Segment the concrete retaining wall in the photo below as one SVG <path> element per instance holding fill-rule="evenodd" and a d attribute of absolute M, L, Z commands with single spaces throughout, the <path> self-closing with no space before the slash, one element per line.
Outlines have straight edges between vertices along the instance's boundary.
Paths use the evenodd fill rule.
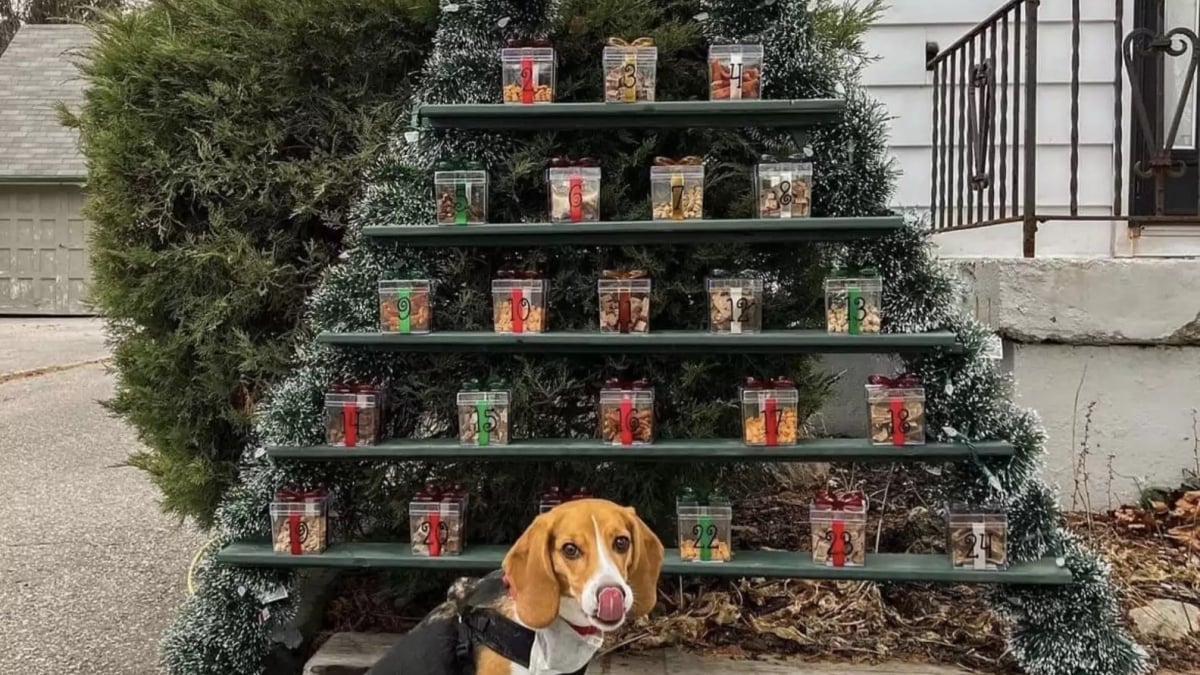
<path fill-rule="evenodd" d="M 1004 368 L 1015 376 L 1017 402 L 1039 411 L 1049 436 L 1046 458 L 1046 477 L 1061 486 L 1065 505 L 1072 506 L 1077 460 L 1086 429 L 1090 456 L 1086 465 L 1089 505 L 1096 511 L 1136 498 L 1140 488 L 1149 485 L 1177 486 L 1185 470 L 1198 470 L 1196 417 L 1200 412 L 1200 261 L 1136 259 L 966 259 L 955 262 L 964 282 L 964 302 L 970 311 L 1005 338 Z M 868 374 L 895 368 L 890 358 L 829 356 L 825 367 L 844 374 L 833 399 L 816 421 L 830 434 L 860 436 L 866 433 L 862 384 Z"/>

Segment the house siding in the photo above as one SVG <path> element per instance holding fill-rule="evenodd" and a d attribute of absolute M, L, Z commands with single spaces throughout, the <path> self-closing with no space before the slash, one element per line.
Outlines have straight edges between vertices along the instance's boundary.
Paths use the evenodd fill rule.
<path fill-rule="evenodd" d="M 925 67 L 927 41 L 946 49 L 1003 4 L 1003 0 L 903 0 L 895 3 L 865 37 L 867 52 L 879 57 L 866 68 L 863 79 L 870 93 L 887 107 L 891 116 L 891 149 L 901 174 L 893 203 L 898 208 L 927 210 L 930 204 L 933 116 L 932 75 Z M 1119 196 L 1115 190 L 1116 148 L 1116 16 L 1113 2 L 1082 2 L 1080 30 L 1078 214 L 1101 217 L 1112 215 L 1115 201 L 1124 214 L 1128 208 L 1130 118 L 1128 79 L 1123 76 L 1122 153 L 1122 188 Z M 1039 11 L 1039 30 L 1036 200 L 1039 213 L 1066 214 L 1069 208 L 1071 138 L 1070 103 L 1072 22 L 1070 0 L 1042 0 Z M 1051 222 L 1040 226 L 1038 237 L 1038 256 L 1200 255 L 1200 230 L 1159 231 L 1138 240 L 1129 239 L 1127 225 L 1109 220 L 1090 222 Z M 1021 256 L 1020 224 L 938 235 L 937 240 L 946 255 Z M 1132 0 L 1121 23 L 1125 34 L 1132 28 Z"/>

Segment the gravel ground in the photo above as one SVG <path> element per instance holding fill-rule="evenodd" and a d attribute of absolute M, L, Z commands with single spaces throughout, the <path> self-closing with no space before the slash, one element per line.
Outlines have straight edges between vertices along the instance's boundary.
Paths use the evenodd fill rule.
<path fill-rule="evenodd" d="M 186 592 L 186 567 L 203 538 L 189 528 L 182 528 L 158 510 L 156 490 L 140 471 L 120 465 L 138 445 L 134 433 L 122 422 L 109 416 L 97 402 L 112 395 L 112 378 L 99 363 L 0 382 L 0 386 L 0 514 L 0 640 L 0 673 L 27 675 L 87 674 L 146 675 L 157 672 L 157 642 Z M 50 330 L 43 321 L 33 328 L 15 329 L 10 320 L 0 320 L 0 381 L 3 373 L 58 366 L 104 356 L 100 331 L 79 322 Z"/>

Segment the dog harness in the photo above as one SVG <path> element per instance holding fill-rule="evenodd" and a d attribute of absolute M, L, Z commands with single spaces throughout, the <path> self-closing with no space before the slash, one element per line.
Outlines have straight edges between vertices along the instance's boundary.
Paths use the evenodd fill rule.
<path fill-rule="evenodd" d="M 473 673 L 474 652 L 477 647 L 483 646 L 524 668 L 529 668 L 531 653 L 535 642 L 534 631 L 519 624 L 491 609 L 461 607 L 458 618 L 458 637 L 455 655 L 464 666 L 463 673 Z M 569 675 L 586 675 L 587 665 Z"/>

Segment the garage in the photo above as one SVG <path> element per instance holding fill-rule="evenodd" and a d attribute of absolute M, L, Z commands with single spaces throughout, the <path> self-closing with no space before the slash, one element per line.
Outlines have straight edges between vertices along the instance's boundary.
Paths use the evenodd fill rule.
<path fill-rule="evenodd" d="M 33 314 L 66 315 L 88 313 L 85 303 L 89 273 L 87 243 L 87 224 L 81 214 L 84 189 L 79 185 L 31 184 L 19 185 L 0 185 L 0 314 Z"/>
<path fill-rule="evenodd" d="M 90 274 L 88 256 L 88 224 L 81 214 L 87 171 L 75 131 L 61 127 L 55 107 L 60 101 L 74 108 L 83 100 L 83 84 L 73 63 L 71 52 L 87 45 L 92 37 L 85 27 L 65 25 L 27 25 L 20 30 L 0 58 L 0 315 L 76 315 L 89 313 L 86 303 Z"/>

